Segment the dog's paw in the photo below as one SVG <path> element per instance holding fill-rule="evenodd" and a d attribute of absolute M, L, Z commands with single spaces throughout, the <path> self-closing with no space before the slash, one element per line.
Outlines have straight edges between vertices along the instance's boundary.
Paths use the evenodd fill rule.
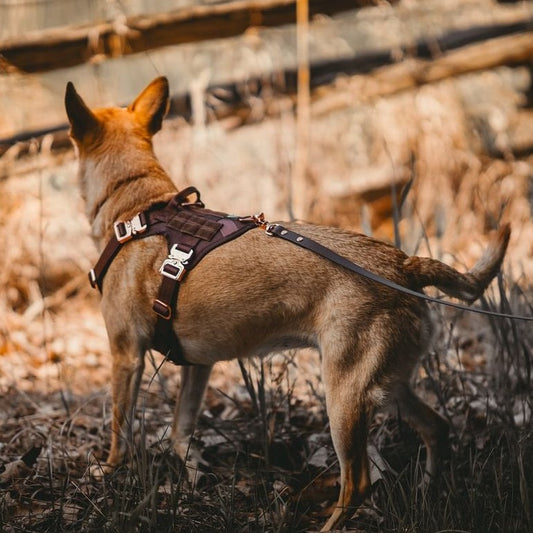
<path fill-rule="evenodd" d="M 97 463 L 99 464 L 94 464 L 89 467 L 89 475 L 92 479 L 97 481 L 101 480 L 113 472 L 115 468 L 114 466 L 104 463 Z"/>
<path fill-rule="evenodd" d="M 180 441 L 174 444 L 174 454 L 178 457 L 181 463 L 185 477 L 190 486 L 196 487 L 204 477 L 206 471 L 209 471 L 209 466 L 202 457 L 201 449 L 190 439 Z"/>

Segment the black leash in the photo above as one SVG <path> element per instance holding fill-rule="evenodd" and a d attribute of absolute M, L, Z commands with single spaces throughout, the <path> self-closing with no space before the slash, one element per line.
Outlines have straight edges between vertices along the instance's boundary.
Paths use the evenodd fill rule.
<path fill-rule="evenodd" d="M 421 292 L 415 291 L 398 284 L 368 270 L 340 255 L 328 248 L 309 238 L 290 230 L 279 224 L 263 222 L 261 215 L 254 217 L 258 225 L 264 228 L 267 235 L 279 237 L 283 239 L 315 253 L 355 273 L 394 290 L 428 301 L 462 310 L 495 317 L 526 321 L 533 321 L 533 316 L 526 316 L 503 313 L 476 308 L 431 297 Z"/>

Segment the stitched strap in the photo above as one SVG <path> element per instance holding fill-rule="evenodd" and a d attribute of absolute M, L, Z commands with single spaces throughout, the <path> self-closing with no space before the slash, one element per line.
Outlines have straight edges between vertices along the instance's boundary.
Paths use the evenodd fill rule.
<path fill-rule="evenodd" d="M 491 311 L 472 307 L 431 297 L 423 293 L 409 289 L 372 272 L 371 272 L 313 240 L 288 229 L 279 224 L 266 224 L 265 229 L 266 235 L 276 236 L 313 252 L 355 273 L 394 290 L 428 301 L 444 305 L 458 309 L 501 318 L 505 318 L 529 321 L 533 321 L 533 317 L 516 315 Z"/>
<path fill-rule="evenodd" d="M 93 288 L 97 288 L 102 293 L 103 281 L 104 277 L 112 261 L 118 253 L 121 247 L 121 245 L 115 236 L 113 236 L 105 247 L 93 269 L 90 270 L 88 274 L 90 284 Z"/>

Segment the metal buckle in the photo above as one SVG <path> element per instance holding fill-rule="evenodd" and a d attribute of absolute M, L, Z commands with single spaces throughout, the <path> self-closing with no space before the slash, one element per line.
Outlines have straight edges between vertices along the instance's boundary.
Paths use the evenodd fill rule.
<path fill-rule="evenodd" d="M 132 227 L 130 221 L 119 221 L 114 223 L 114 230 L 116 238 L 119 243 L 123 243 L 126 242 L 132 238 Z"/>
<path fill-rule="evenodd" d="M 169 320 L 172 316 L 172 311 L 169 305 L 162 301 L 158 299 L 156 299 L 153 304 L 152 308 L 155 313 L 162 318 L 166 320 Z"/>
<path fill-rule="evenodd" d="M 185 271 L 185 268 L 183 264 L 176 260 L 166 259 L 161 266 L 159 272 L 164 276 L 176 281 L 180 281 Z"/>
<path fill-rule="evenodd" d="M 266 223 L 265 228 L 264 226 L 265 232 L 265 234 L 269 236 L 273 236 L 274 234 L 273 232 L 275 228 L 279 226 L 279 224 L 277 223 Z"/>
<path fill-rule="evenodd" d="M 148 226 L 146 221 L 146 217 L 143 212 L 138 212 L 131 220 L 132 232 L 135 236 L 135 234 L 140 234 L 145 232 Z"/>
<path fill-rule="evenodd" d="M 191 249 L 189 252 L 180 251 L 175 243 L 169 253 L 168 258 L 164 260 L 159 270 L 162 275 L 174 280 L 177 281 L 181 280 L 185 272 L 185 267 L 188 263 L 188 260 L 192 257 L 194 250 Z"/>
<path fill-rule="evenodd" d="M 114 230 L 117 241 L 121 244 L 128 241 L 133 238 L 134 235 L 139 234 L 145 232 L 148 227 L 143 213 L 139 212 L 132 219 L 128 221 L 121 221 L 115 222 L 114 226 Z M 143 219 L 145 220 L 143 223 Z"/>
<path fill-rule="evenodd" d="M 89 279 L 91 287 L 94 289 L 97 288 L 97 278 L 94 269 L 91 269 L 88 274 Z"/>

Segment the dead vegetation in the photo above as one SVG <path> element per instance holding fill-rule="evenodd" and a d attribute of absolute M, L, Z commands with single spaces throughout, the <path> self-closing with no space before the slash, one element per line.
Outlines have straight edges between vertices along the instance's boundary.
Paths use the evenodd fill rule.
<path fill-rule="evenodd" d="M 103 459 L 108 444 L 110 355 L 96 295 L 89 287 L 85 274 L 97 258 L 76 186 L 73 151 L 51 152 L 49 139 L 23 156 L 15 146 L 0 159 L 0 249 L 0 460 L 0 531 L 305 531 L 319 528 L 336 497 L 337 466 L 329 437 L 316 353 L 278 354 L 262 362 L 224 363 L 216 367 L 196 437 L 203 441 L 205 471 L 194 488 L 185 484 L 181 465 L 168 452 L 166 439 L 179 379 L 177 370 L 156 355 L 148 366 L 136 422 L 136 445 L 131 449 L 132 462 L 103 483 L 88 478 L 87 463 Z M 342 79 L 312 100 L 306 166 L 306 218 L 397 239 L 407 252 L 435 256 L 466 269 L 478 258 L 488 232 L 501 221 L 511 221 L 513 234 L 503 274 L 479 306 L 531 316 L 533 263 L 531 119 L 531 68 L 521 66 L 471 73 L 382 97 L 365 97 L 366 78 Z M 451 421 L 453 454 L 429 495 L 417 490 L 425 452 L 400 418 L 377 416 L 372 431 L 374 492 L 348 528 L 376 532 L 458 530 L 465 531 L 526 532 L 532 530 L 533 458 L 531 365 L 533 344 L 530 325 L 433 308 L 438 334 L 416 377 L 417 390 Z M 291 100 L 249 97 L 254 120 L 245 125 L 231 117 L 208 121 L 209 110 L 199 89 L 193 126 L 178 118 L 168 121 L 156 140 L 156 153 L 180 187 L 194 183 L 210 208 L 241 214 L 263 211 L 270 220 L 289 217 L 296 123 Z M 272 102 L 279 108 L 274 116 L 265 111 Z"/>

